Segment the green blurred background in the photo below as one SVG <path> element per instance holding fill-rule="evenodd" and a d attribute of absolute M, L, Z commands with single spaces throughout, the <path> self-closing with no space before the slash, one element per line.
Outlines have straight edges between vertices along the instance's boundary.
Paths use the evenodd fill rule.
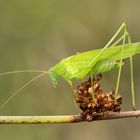
<path fill-rule="evenodd" d="M 76 53 L 79 52 L 101 48 L 105 45 L 123 22 L 128 24 L 131 35 L 134 42 L 140 41 L 140 14 L 140 1 L 136 0 L 108 0 L 104 1 L 98 0 L 36 0 L 0 0 L 0 72 L 25 69 L 30 69 L 47 70 L 61 59 Z M 140 140 L 140 135 L 139 131 L 140 127 L 140 118 L 130 118 L 132 119 L 127 119 L 104 121 L 88 123 L 66 124 L 32 125 L 0 125 L 0 140 L 59 140 L 64 139 L 69 140 L 74 139 L 79 140 L 83 139 L 90 140 L 92 139 L 117 140 L 131 139 L 136 140 Z M 60 78 L 57 88 L 54 88 L 48 76 L 44 76 L 31 84 L 18 95 L 2 110 L 0 110 L 0 115 L 51 115 L 76 114 L 80 112 L 80 111 L 74 102 L 70 88 L 64 80 Z M 0 77 L 0 105 L 15 91 L 37 74 L 27 74 L 17 74 Z M 131 100 L 129 62 L 127 60 L 123 69 L 119 93 L 123 96 L 123 110 L 132 110 Z M 117 74 L 117 70 L 115 70 L 104 74 L 102 84 L 105 90 L 115 89 Z M 139 73 L 140 67 L 139 62 L 140 56 L 134 56 L 135 87 L 137 108 L 140 108 L 139 81 L 140 83 Z"/>

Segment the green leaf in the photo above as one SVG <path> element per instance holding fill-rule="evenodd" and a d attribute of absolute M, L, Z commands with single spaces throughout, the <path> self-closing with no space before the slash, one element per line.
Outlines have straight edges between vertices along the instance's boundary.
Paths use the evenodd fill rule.
<path fill-rule="evenodd" d="M 107 48 L 98 58 L 93 61 L 95 57 L 99 54 L 102 49 L 94 50 L 76 54 L 65 59 L 64 59 L 57 64 L 53 66 L 50 70 L 50 76 L 55 83 L 56 81 L 58 76 L 62 77 L 63 78 L 67 81 L 69 82 L 70 81 L 73 79 L 83 79 L 91 70 L 92 68 L 94 72 L 94 66 L 96 66 L 96 72 L 100 72 L 101 70 L 101 68 L 99 64 L 102 64 L 107 62 L 112 61 L 120 60 L 122 57 L 122 48 L 124 45 L 123 54 L 123 59 L 127 58 L 134 55 L 138 53 L 140 53 L 140 43 L 138 42 L 139 43 L 134 43 L 122 45 L 116 46 L 111 48 Z M 106 69 L 106 71 L 113 70 L 111 69 Z M 99 65 L 96 65 L 97 64 Z"/>

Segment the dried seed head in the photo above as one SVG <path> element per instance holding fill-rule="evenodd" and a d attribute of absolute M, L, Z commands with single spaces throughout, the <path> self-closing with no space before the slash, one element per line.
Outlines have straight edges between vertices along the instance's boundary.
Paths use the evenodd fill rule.
<path fill-rule="evenodd" d="M 93 89 L 91 86 L 91 78 L 89 78 L 89 80 L 83 83 L 79 86 L 78 85 L 76 91 L 75 89 L 76 95 L 76 99 L 75 97 L 76 102 L 79 106 L 83 112 L 82 114 L 84 114 L 86 120 L 89 121 L 94 120 L 94 117 L 99 113 L 108 114 L 109 111 L 115 112 L 119 112 L 121 109 L 120 104 L 121 106 L 122 101 L 122 97 L 118 95 L 119 96 L 115 97 L 115 94 L 113 90 L 107 93 L 103 92 L 103 90 L 101 89 L 99 81 L 102 79 L 102 75 L 100 74 L 99 74 L 95 77 L 93 77 Z M 94 92 L 94 98 L 92 95 Z"/>

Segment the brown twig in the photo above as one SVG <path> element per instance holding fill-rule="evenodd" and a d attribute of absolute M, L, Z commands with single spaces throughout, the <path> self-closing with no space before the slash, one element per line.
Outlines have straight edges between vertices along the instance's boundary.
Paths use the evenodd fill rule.
<path fill-rule="evenodd" d="M 82 122 L 86 121 L 82 116 L 81 114 L 77 115 L 72 115 L 56 116 L 0 116 L 0 124 L 40 124 L 57 123 L 73 123 Z M 110 113 L 107 115 L 100 114 L 96 115 L 95 119 L 93 121 L 116 119 L 123 118 L 136 117 L 140 116 L 140 110 L 136 110 L 138 111 L 129 111 L 117 113 Z"/>

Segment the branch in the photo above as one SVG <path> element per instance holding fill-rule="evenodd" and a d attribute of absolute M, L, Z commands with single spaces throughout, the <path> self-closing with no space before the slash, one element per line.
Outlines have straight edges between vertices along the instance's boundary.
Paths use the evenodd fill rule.
<path fill-rule="evenodd" d="M 57 123 L 73 123 L 82 122 L 86 121 L 82 116 L 81 114 L 77 115 L 72 115 L 56 116 L 0 116 L 0 124 L 40 124 Z M 136 117 L 140 116 L 140 110 L 136 110 L 138 111 L 129 111 L 117 113 L 109 113 L 109 114 L 105 116 L 106 115 L 100 114 L 96 115 L 95 119 L 93 121 L 101 120 L 105 120 L 116 119 L 123 118 Z"/>

